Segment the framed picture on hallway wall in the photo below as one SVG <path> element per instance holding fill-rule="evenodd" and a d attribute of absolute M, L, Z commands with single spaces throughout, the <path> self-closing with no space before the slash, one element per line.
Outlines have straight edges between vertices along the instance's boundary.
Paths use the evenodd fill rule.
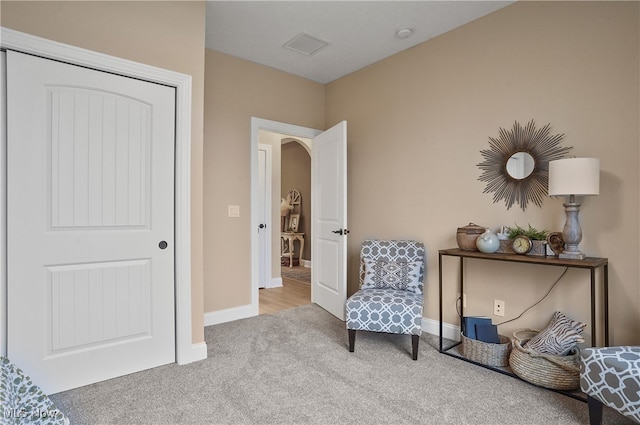
<path fill-rule="evenodd" d="M 300 214 L 290 214 L 289 219 L 289 229 L 290 231 L 295 233 L 298 231 Z"/>

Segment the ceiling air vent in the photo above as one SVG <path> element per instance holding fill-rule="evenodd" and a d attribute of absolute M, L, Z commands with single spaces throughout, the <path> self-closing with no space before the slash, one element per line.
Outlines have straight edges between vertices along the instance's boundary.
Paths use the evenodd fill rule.
<path fill-rule="evenodd" d="M 305 55 L 310 56 L 314 55 L 316 53 L 321 49 L 329 44 L 329 43 L 311 36 L 305 33 L 300 33 L 283 45 L 282 47 L 284 47 Z"/>

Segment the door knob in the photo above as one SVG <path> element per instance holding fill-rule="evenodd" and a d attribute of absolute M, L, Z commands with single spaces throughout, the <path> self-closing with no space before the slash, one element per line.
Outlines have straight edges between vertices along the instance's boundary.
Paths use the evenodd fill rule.
<path fill-rule="evenodd" d="M 259 228 L 262 229 L 262 228 L 266 228 L 266 224 L 261 224 L 263 223 L 259 224 Z"/>
<path fill-rule="evenodd" d="M 167 248 L 168 244 L 166 241 L 161 241 L 159 244 L 159 248 L 164 250 L 165 249 Z"/>
<path fill-rule="evenodd" d="M 341 235 L 343 234 L 343 230 L 341 229 L 337 230 L 335 230 L 331 232 L 337 234 Z"/>

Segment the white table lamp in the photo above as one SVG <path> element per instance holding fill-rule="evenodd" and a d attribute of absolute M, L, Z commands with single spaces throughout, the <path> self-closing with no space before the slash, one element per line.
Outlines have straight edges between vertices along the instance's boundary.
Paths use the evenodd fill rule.
<path fill-rule="evenodd" d="M 549 162 L 549 183 L 548 194 L 553 197 L 566 196 L 570 199 L 564 204 L 566 215 L 566 220 L 563 230 L 563 237 L 565 244 L 564 252 L 560 254 L 560 258 L 579 259 L 584 259 L 586 255 L 579 251 L 578 245 L 582 239 L 582 231 L 578 217 L 581 204 L 575 201 L 576 196 L 599 195 L 599 168 L 600 160 L 596 158 L 569 158 Z"/>

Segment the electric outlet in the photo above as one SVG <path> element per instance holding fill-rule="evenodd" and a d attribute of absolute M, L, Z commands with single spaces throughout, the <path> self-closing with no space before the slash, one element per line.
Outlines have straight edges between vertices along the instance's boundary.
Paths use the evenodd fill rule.
<path fill-rule="evenodd" d="M 504 317 L 505 315 L 505 301 L 501 300 L 494 299 L 494 315 L 496 316 L 500 316 Z"/>

